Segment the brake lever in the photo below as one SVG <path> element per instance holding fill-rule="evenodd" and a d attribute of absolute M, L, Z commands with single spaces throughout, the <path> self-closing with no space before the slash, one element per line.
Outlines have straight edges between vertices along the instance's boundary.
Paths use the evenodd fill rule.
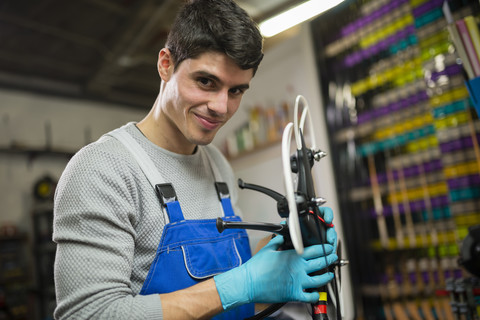
<path fill-rule="evenodd" d="M 277 203 L 277 211 L 281 218 L 288 218 L 289 212 L 288 204 L 287 200 L 285 196 L 271 189 L 255 184 L 245 183 L 242 179 L 238 179 L 238 186 L 242 189 L 247 189 L 260 192 L 273 198 Z"/>
<path fill-rule="evenodd" d="M 221 233 L 226 229 L 242 229 L 255 230 L 269 232 L 279 234 L 285 236 L 288 232 L 288 226 L 283 224 L 259 223 L 238 222 L 236 221 L 225 221 L 221 218 L 217 218 L 216 226 L 218 231 Z"/>

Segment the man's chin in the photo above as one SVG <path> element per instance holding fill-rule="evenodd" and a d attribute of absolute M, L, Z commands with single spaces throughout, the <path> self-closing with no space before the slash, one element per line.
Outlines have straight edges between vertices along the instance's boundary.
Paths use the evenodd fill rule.
<path fill-rule="evenodd" d="M 193 144 L 198 145 L 207 145 L 211 143 L 212 143 L 218 132 L 219 127 L 215 130 L 206 130 L 202 128 L 198 129 L 197 127 L 196 130 L 193 130 L 189 132 L 188 141 Z"/>
<path fill-rule="evenodd" d="M 191 139 L 190 142 L 196 145 L 200 145 L 202 146 L 210 144 L 213 140 L 215 136 L 211 136 L 213 137 L 203 137 L 199 139 Z"/>

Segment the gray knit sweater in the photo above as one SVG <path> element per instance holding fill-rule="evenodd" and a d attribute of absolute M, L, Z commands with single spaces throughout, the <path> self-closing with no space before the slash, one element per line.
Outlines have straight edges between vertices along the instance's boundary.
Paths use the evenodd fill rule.
<path fill-rule="evenodd" d="M 145 296 L 139 294 L 160 240 L 163 228 L 168 221 L 162 212 L 155 192 L 133 157 L 119 141 L 110 136 L 104 136 L 97 141 L 83 148 L 71 159 L 58 183 L 55 197 L 53 238 L 57 245 L 55 265 L 55 281 L 57 300 L 57 307 L 54 315 L 56 319 L 162 319 L 161 301 L 157 294 Z M 232 169 L 218 150 L 214 146 L 199 147 L 194 155 L 179 155 L 160 148 L 148 140 L 132 122 L 125 127 L 147 153 L 166 181 L 173 184 L 186 219 L 202 219 L 215 218 L 223 214 L 214 186 L 214 177 L 210 166 L 201 154 L 207 151 L 212 157 L 230 190 L 235 211 L 238 216 L 240 212 L 235 205 L 237 198 L 237 189 Z"/>

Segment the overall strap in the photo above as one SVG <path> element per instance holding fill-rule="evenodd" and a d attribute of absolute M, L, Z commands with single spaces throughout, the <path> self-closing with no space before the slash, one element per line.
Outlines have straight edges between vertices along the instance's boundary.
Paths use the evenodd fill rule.
<path fill-rule="evenodd" d="M 153 162 L 142 147 L 138 143 L 126 130 L 125 127 L 120 127 L 108 133 L 108 134 L 120 141 L 130 152 L 137 162 L 146 177 L 159 197 L 162 204 L 162 212 L 166 208 L 168 218 L 170 222 L 181 220 L 183 220 L 183 215 L 174 190 L 172 184 L 167 184 Z M 163 186 L 170 185 L 171 189 Z"/>
<path fill-rule="evenodd" d="M 153 162 L 144 150 L 130 134 L 126 131 L 124 127 L 120 127 L 108 133 L 119 141 L 127 148 L 133 156 L 139 165 L 149 182 L 155 190 L 157 184 L 165 183 L 164 179 L 158 171 Z"/>
<path fill-rule="evenodd" d="M 222 182 L 215 182 L 215 185 L 219 199 L 221 202 L 222 208 L 224 212 L 224 216 L 227 217 L 231 217 L 235 215 L 233 209 L 231 202 L 228 186 L 226 183 Z"/>
<path fill-rule="evenodd" d="M 206 157 L 215 178 L 215 185 L 218 196 L 221 203 L 225 218 L 226 217 L 230 217 L 235 215 L 232 205 L 229 191 L 228 186 L 223 180 L 216 164 L 213 160 L 211 155 L 210 155 L 207 147 L 205 147 L 200 149 L 204 152 L 202 152 Z"/>
<path fill-rule="evenodd" d="M 202 156 L 206 157 L 206 160 L 208 164 L 209 164 L 215 179 L 215 181 L 223 181 L 222 177 L 218 168 L 215 162 L 209 152 L 208 147 L 201 147 L 203 148 L 199 148 L 202 152 Z"/>
<path fill-rule="evenodd" d="M 171 223 L 179 221 L 184 220 L 184 216 L 177 198 L 176 193 L 171 183 L 166 183 L 164 184 L 157 184 L 155 188 L 160 199 L 163 208 L 165 207 L 169 218 L 169 222 Z"/>

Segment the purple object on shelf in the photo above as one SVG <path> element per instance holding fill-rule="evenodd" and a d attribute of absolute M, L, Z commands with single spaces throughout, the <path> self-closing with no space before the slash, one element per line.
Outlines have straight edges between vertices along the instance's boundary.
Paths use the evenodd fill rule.
<path fill-rule="evenodd" d="M 379 47 L 383 50 L 387 49 L 388 47 L 392 45 L 398 41 L 396 34 L 392 35 L 379 42 Z"/>
<path fill-rule="evenodd" d="M 416 274 L 414 272 L 410 272 L 409 275 L 410 283 L 415 284 L 416 284 L 417 280 Z"/>
<path fill-rule="evenodd" d="M 371 23 L 375 20 L 390 12 L 394 9 L 402 5 L 403 4 L 408 2 L 408 0 L 393 0 L 385 5 L 377 9 L 368 15 L 361 17 L 354 21 L 341 28 L 340 33 L 341 37 L 344 37 L 353 33 L 357 30 Z"/>
<path fill-rule="evenodd" d="M 415 165 L 407 168 L 405 168 L 403 169 L 404 173 L 404 176 L 407 177 L 418 176 L 420 171 L 419 170 L 418 166 Z"/>
<path fill-rule="evenodd" d="M 357 119 L 357 123 L 360 124 L 367 122 L 369 122 L 372 118 L 371 112 L 367 111 L 358 115 Z"/>
<path fill-rule="evenodd" d="M 390 8 L 390 3 L 387 4 L 381 7 L 376 11 L 376 15 L 379 17 L 380 17 L 388 13 L 390 9 L 389 6 Z"/>
<path fill-rule="evenodd" d="M 430 199 L 431 207 L 435 208 L 448 206 L 449 202 L 448 197 L 449 196 L 444 195 L 440 196 L 434 197 Z M 410 211 L 415 212 L 420 212 L 426 209 L 425 199 L 419 199 L 421 200 L 410 201 L 408 204 Z M 392 206 L 387 205 L 383 207 L 382 215 L 386 216 L 390 216 L 393 214 L 393 210 Z M 405 214 L 405 207 L 403 203 L 398 203 L 398 212 L 401 214 Z M 369 212 L 370 217 L 375 218 L 377 215 L 373 207 Z"/>
<path fill-rule="evenodd" d="M 418 95 L 420 100 L 422 101 L 430 99 L 429 98 L 428 93 L 425 91 L 421 91 Z"/>
<path fill-rule="evenodd" d="M 459 269 L 455 269 L 454 272 L 454 278 L 457 279 L 462 279 L 463 277 L 463 271 Z"/>
<path fill-rule="evenodd" d="M 450 76 L 456 75 L 461 73 L 463 71 L 463 67 L 461 65 L 457 64 L 454 64 L 450 65 L 445 68 L 446 70 L 446 74 Z"/>
<path fill-rule="evenodd" d="M 400 107 L 400 109 L 404 109 L 408 107 L 409 105 L 408 101 L 405 99 L 403 99 L 399 101 Z"/>
<path fill-rule="evenodd" d="M 448 205 L 449 201 L 447 196 L 440 196 L 432 198 L 431 197 L 431 201 L 432 207 L 440 207 Z"/>
<path fill-rule="evenodd" d="M 381 14 L 379 10 L 375 10 L 377 11 L 374 11 L 370 14 L 372 21 L 376 20 L 381 17 Z"/>
<path fill-rule="evenodd" d="M 369 24 L 374 21 L 373 17 L 370 15 L 368 15 L 364 17 L 363 20 L 363 25 L 365 25 L 365 26 Z"/>
<path fill-rule="evenodd" d="M 383 215 L 385 216 L 389 216 L 393 214 L 393 208 L 390 206 L 385 206 L 383 209 Z"/>
<path fill-rule="evenodd" d="M 461 138 L 462 142 L 463 149 L 464 148 L 472 148 L 473 146 L 473 141 L 471 137 L 469 136 Z M 477 134 L 477 140 L 480 140 L 480 134 Z"/>
<path fill-rule="evenodd" d="M 400 284 L 403 282 L 403 277 L 400 273 L 396 273 L 394 277 L 396 282 Z"/>
<path fill-rule="evenodd" d="M 453 152 L 451 151 L 462 149 L 463 145 L 461 140 L 451 140 L 453 141 L 445 142 L 440 144 L 440 149 L 442 153 L 444 153 Z"/>
<path fill-rule="evenodd" d="M 396 33 L 396 38 L 398 41 L 404 38 L 408 35 L 408 29 L 406 28 L 404 28 L 400 30 Z"/>
<path fill-rule="evenodd" d="M 369 57 L 375 54 L 375 45 L 374 45 L 372 46 L 371 46 L 365 49 L 365 54 L 366 52 L 367 57 Z"/>
<path fill-rule="evenodd" d="M 479 186 L 480 184 L 480 175 L 476 174 L 475 175 L 471 175 L 450 179 L 447 182 L 449 188 L 453 189 L 464 188 L 472 186 Z"/>
<path fill-rule="evenodd" d="M 445 75 L 449 76 L 453 76 L 459 74 L 461 74 L 463 69 L 462 68 L 461 66 L 457 64 L 446 66 L 444 70 L 437 72 L 433 72 L 431 76 L 431 80 L 436 81 L 437 81 L 439 77 Z"/>
<path fill-rule="evenodd" d="M 391 103 L 388 107 L 390 111 L 397 111 L 401 109 L 401 107 L 402 107 L 400 102 L 398 101 L 394 101 L 396 102 Z"/>
<path fill-rule="evenodd" d="M 413 9 L 412 10 L 412 14 L 416 17 L 420 16 L 430 11 L 435 8 L 440 7 L 441 7 L 444 1 L 445 0 L 431 0 Z"/>
<path fill-rule="evenodd" d="M 420 100 L 418 96 L 419 95 L 411 95 L 407 98 L 409 106 L 417 104 Z"/>
<path fill-rule="evenodd" d="M 377 182 L 380 184 L 385 183 L 387 181 L 387 177 L 385 173 L 378 173 L 377 176 Z"/>
<path fill-rule="evenodd" d="M 346 26 L 342 28 L 340 33 L 342 38 L 354 32 L 355 28 L 354 22 L 352 22 L 346 25 Z"/>
<path fill-rule="evenodd" d="M 428 95 L 425 91 L 421 91 L 406 98 L 395 101 L 383 107 L 378 108 L 367 115 L 367 112 L 361 113 L 358 117 L 358 123 L 361 123 L 375 119 L 375 118 L 383 116 L 389 113 L 397 111 L 401 109 L 407 108 L 421 101 L 428 99 Z"/>
<path fill-rule="evenodd" d="M 425 173 L 442 170 L 443 167 L 440 159 L 436 159 L 429 162 L 424 163 L 423 165 L 423 169 Z"/>
<path fill-rule="evenodd" d="M 423 211 L 426 207 L 424 200 L 423 199 L 421 200 L 417 200 L 410 202 L 410 207 L 411 211 Z"/>
<path fill-rule="evenodd" d="M 422 274 L 422 276 L 424 283 L 428 283 L 434 279 L 430 279 L 429 273 L 427 271 L 423 271 Z"/>
<path fill-rule="evenodd" d="M 353 66 L 354 64 L 354 59 L 353 54 L 349 54 L 351 55 L 346 56 L 344 60 L 344 66 L 349 67 Z"/>
<path fill-rule="evenodd" d="M 447 279 L 451 278 L 452 274 L 450 270 L 446 270 L 445 269 L 444 274 L 445 279 Z"/>

